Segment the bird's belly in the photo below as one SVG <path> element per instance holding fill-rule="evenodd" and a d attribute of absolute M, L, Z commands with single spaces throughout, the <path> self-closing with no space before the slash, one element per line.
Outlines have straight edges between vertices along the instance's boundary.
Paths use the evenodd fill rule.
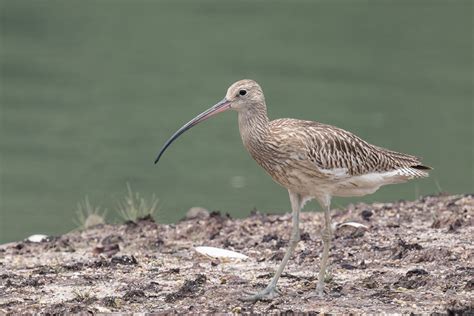
<path fill-rule="evenodd" d="M 307 196 L 317 197 L 329 195 L 334 196 L 348 197 L 353 196 L 362 196 L 374 193 L 382 186 L 387 184 L 404 182 L 405 178 L 395 177 L 393 172 L 368 174 L 359 176 L 341 175 L 334 176 L 335 173 L 329 173 L 326 171 L 299 164 L 279 163 L 268 164 L 258 162 L 276 182 L 291 191 Z M 336 174 L 341 171 L 337 170 Z"/>
<path fill-rule="evenodd" d="M 356 176 L 352 176 L 345 179 L 339 181 L 333 193 L 334 196 L 348 197 L 351 196 L 361 196 L 374 193 L 376 191 L 383 185 L 405 182 L 408 178 L 399 175 L 396 170 L 394 171 L 378 173 L 372 173 Z"/>
<path fill-rule="evenodd" d="M 273 179 L 276 182 L 291 191 L 306 196 L 321 196 L 330 192 L 333 188 L 333 184 L 326 179 L 324 175 L 316 170 L 283 163 L 281 164 L 274 164 L 270 166 L 262 164 L 262 166 Z"/>

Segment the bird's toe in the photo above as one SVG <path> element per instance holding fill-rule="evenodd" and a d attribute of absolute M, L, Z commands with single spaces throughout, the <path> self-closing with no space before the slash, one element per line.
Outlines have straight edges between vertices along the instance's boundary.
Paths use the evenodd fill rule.
<path fill-rule="evenodd" d="M 239 299 L 242 301 L 247 302 L 266 301 L 270 301 L 282 294 L 281 293 L 277 288 L 267 288 L 259 292 L 255 293 L 245 291 L 244 294 L 247 294 Z"/>

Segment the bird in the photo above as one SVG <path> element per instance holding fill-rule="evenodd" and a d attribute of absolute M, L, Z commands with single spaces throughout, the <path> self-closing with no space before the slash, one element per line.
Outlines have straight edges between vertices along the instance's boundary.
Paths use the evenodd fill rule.
<path fill-rule="evenodd" d="M 255 80 L 243 79 L 232 84 L 228 89 L 224 99 L 194 118 L 179 129 L 165 142 L 155 160 L 155 164 L 159 161 L 166 149 L 185 131 L 219 113 L 229 110 L 237 111 L 240 135 L 244 146 L 253 158 L 272 178 L 276 182 L 288 190 L 292 213 L 292 230 L 287 250 L 273 277 L 267 286 L 258 292 L 241 297 L 243 301 L 271 300 L 282 294 L 277 287 L 277 282 L 300 240 L 299 218 L 301 210 L 307 202 L 314 199 L 318 201 L 324 212 L 324 227 L 321 232 L 323 248 L 315 296 L 324 296 L 324 282 L 333 232 L 331 224 L 330 207 L 332 197 L 345 197 L 362 196 L 374 193 L 383 185 L 400 183 L 417 178 L 428 177 L 431 167 L 422 164 L 420 159 L 415 156 L 390 150 L 371 144 L 352 133 L 337 127 L 313 121 L 285 118 L 273 120 L 268 119 L 266 102 L 262 88 Z"/>

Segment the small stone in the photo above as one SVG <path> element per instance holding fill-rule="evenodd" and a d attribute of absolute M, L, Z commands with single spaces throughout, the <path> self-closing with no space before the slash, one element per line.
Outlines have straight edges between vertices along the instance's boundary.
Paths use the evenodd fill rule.
<path fill-rule="evenodd" d="M 406 274 L 407 277 L 410 277 L 416 275 L 426 275 L 429 273 L 425 270 L 420 268 L 414 268 L 416 269 L 409 270 Z"/>
<path fill-rule="evenodd" d="M 191 207 L 186 214 L 185 218 L 186 220 L 199 219 L 207 219 L 210 215 L 208 210 L 204 208 L 200 207 Z"/>
<path fill-rule="evenodd" d="M 341 263 L 341 268 L 349 270 L 357 269 L 357 267 L 349 263 Z"/>
<path fill-rule="evenodd" d="M 36 234 L 29 236 L 26 240 L 33 243 L 38 243 L 43 242 L 48 240 L 48 236 L 47 235 L 39 234 Z"/>
<path fill-rule="evenodd" d="M 265 242 L 269 242 L 273 240 L 278 240 L 278 236 L 275 234 L 267 234 L 263 236 L 262 241 L 262 242 L 267 243 Z"/>
<path fill-rule="evenodd" d="M 243 309 L 239 306 L 235 307 L 232 309 L 232 312 L 236 314 L 240 314 L 242 310 Z"/>
<path fill-rule="evenodd" d="M 122 256 L 118 256 L 112 257 L 111 262 L 113 264 L 132 265 L 134 265 L 138 264 L 138 263 L 136 259 L 133 255 L 131 256 L 124 255 Z"/>
<path fill-rule="evenodd" d="M 362 211 L 360 215 L 361 215 L 361 216 L 364 220 L 369 221 L 370 219 L 371 216 L 372 218 L 373 212 L 371 210 L 367 209 L 366 209 Z"/>
<path fill-rule="evenodd" d="M 303 241 L 310 241 L 311 239 L 310 235 L 308 234 L 310 233 L 305 232 L 301 234 L 300 239 Z"/>

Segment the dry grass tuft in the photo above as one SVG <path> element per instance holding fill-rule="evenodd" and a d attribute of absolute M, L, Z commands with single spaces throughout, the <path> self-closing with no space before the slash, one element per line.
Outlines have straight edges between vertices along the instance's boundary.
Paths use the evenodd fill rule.
<path fill-rule="evenodd" d="M 149 216 L 153 217 L 154 213 L 158 210 L 158 206 L 159 200 L 154 194 L 149 201 L 142 197 L 140 195 L 138 192 L 133 192 L 131 188 L 130 184 L 127 183 L 127 189 L 128 193 L 123 202 L 119 202 L 119 206 L 118 211 L 120 216 L 126 221 L 136 222 L 141 219 Z"/>
<path fill-rule="evenodd" d="M 86 196 L 84 200 L 78 203 L 76 213 L 76 217 L 74 221 L 76 225 L 80 229 L 87 229 L 101 224 L 105 224 L 105 219 L 107 211 L 105 208 L 102 212 L 101 207 L 93 207 L 90 202 L 88 197 Z"/>

